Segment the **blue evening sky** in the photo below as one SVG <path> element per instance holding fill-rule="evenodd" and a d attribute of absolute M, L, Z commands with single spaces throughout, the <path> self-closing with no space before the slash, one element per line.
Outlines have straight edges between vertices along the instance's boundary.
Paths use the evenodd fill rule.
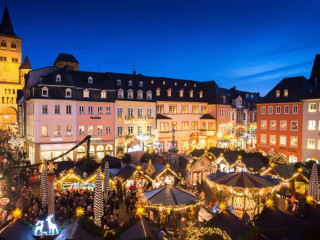
<path fill-rule="evenodd" d="M 309 78 L 315 54 L 320 53 L 320 19 L 319 15 L 320 1 L 304 0 L 218 0 L 130 0 L 57 0 L 53 1 L 41 0 L 8 0 L 8 6 L 15 33 L 23 39 L 23 56 L 27 53 L 34 69 L 50 65 L 60 52 L 74 54 L 80 63 L 80 70 L 89 71 L 132 73 L 134 62 L 137 72 L 150 76 L 160 76 L 203 81 L 215 80 L 219 86 L 229 88 L 235 85 L 238 89 L 250 91 L 259 91 L 263 96 L 284 77 L 302 75 Z M 3 12 L 5 1 L 0 0 L 0 11 Z"/>

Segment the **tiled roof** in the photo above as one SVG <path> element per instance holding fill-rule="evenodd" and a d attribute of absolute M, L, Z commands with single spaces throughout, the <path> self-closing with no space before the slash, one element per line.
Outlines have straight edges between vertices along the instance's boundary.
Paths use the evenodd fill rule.
<path fill-rule="evenodd" d="M 71 54 L 60 53 L 56 59 L 54 63 L 55 64 L 57 62 L 66 62 L 79 63 L 73 55 Z"/>
<path fill-rule="evenodd" d="M 306 78 L 302 76 L 298 77 L 283 78 L 266 96 L 259 101 L 259 103 L 279 103 L 294 102 L 298 102 L 306 97 L 311 93 L 314 88 Z M 288 91 L 288 95 L 286 98 L 284 95 L 284 90 L 287 89 Z M 276 97 L 276 93 L 278 89 L 280 92 L 280 97 Z"/>
<path fill-rule="evenodd" d="M 125 180 L 129 179 L 133 174 L 136 170 L 136 168 L 135 167 L 131 165 L 128 165 L 126 166 L 120 170 L 120 172 L 115 176 L 121 178 Z"/>
<path fill-rule="evenodd" d="M 9 240 L 15 240 L 19 239 L 28 240 L 35 240 L 35 238 L 31 235 L 33 235 L 33 231 L 30 229 L 23 223 L 19 221 L 13 221 L 10 223 L 2 229 L 1 228 L 0 236 L 1 238 Z"/>
<path fill-rule="evenodd" d="M 248 170 L 252 169 L 255 172 L 261 170 L 261 169 L 266 167 L 266 166 L 261 160 L 259 157 L 253 157 L 251 158 L 242 158 L 242 161 L 246 166 Z"/>
<path fill-rule="evenodd" d="M 161 114 L 157 114 L 156 118 L 157 120 L 160 119 L 173 119 L 171 118 Z"/>
<path fill-rule="evenodd" d="M 146 239 L 147 237 L 151 239 L 158 239 L 157 234 L 158 231 L 160 231 L 153 226 L 152 226 L 151 222 L 150 222 L 143 217 L 140 220 L 140 218 L 135 221 L 129 228 L 120 234 L 117 240 L 121 240 L 140 239 Z"/>

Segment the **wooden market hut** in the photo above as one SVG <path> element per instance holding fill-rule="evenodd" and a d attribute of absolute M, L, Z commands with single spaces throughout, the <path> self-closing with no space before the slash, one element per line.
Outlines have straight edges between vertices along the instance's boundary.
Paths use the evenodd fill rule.
<path fill-rule="evenodd" d="M 228 173 L 230 170 L 230 165 L 224 156 L 224 154 L 222 153 L 220 153 L 219 158 L 218 156 L 215 162 L 217 170 L 215 171 L 219 172 L 223 172 Z"/>
<path fill-rule="evenodd" d="M 253 219 L 253 223 L 256 228 L 258 228 L 259 232 L 270 240 L 287 239 L 293 240 L 308 239 L 317 239 L 315 238 L 305 237 L 310 235 L 310 230 L 314 232 L 314 229 L 310 229 L 306 224 L 306 222 L 296 217 L 292 216 L 273 207 L 265 207 L 262 212 Z M 312 237 L 316 237 L 316 234 Z"/>
<path fill-rule="evenodd" d="M 137 166 L 133 164 L 128 164 L 128 165 L 121 169 L 117 175 L 115 177 L 119 183 L 119 186 L 121 186 L 123 190 L 127 188 L 133 188 L 131 187 L 147 189 L 152 186 L 153 182 L 153 179 L 147 174 L 143 171 L 141 166 Z"/>
<path fill-rule="evenodd" d="M 33 231 L 29 228 L 25 224 L 18 220 L 16 222 L 15 220 L 11 222 L 10 223 L 0 230 L 0 237 L 1 239 L 12 240 L 16 240 L 20 239 L 27 240 L 35 240 L 35 238 L 33 236 Z"/>
<path fill-rule="evenodd" d="M 247 234 L 251 232 L 253 228 L 238 218 L 227 210 L 225 210 L 215 214 L 215 215 L 211 220 L 206 223 L 206 226 L 216 227 L 219 228 L 224 231 L 233 239 L 241 238 L 242 237 Z"/>
<path fill-rule="evenodd" d="M 209 153 L 204 154 L 198 158 L 193 157 L 193 161 L 190 161 L 186 169 L 186 178 L 189 184 L 191 185 L 195 185 L 200 184 L 204 181 L 206 180 L 207 176 L 208 176 L 214 172 L 215 168 L 215 162 L 216 160 L 214 155 Z"/>
<path fill-rule="evenodd" d="M 157 239 L 157 235 L 159 231 L 150 221 L 143 217 L 139 218 L 136 218 L 130 226 L 115 239 L 120 240 L 127 240 L 140 239 L 144 239 L 148 238 Z"/>
<path fill-rule="evenodd" d="M 57 178 L 55 180 L 55 187 L 58 189 L 70 188 L 74 187 L 76 188 L 81 186 L 82 183 L 83 185 L 84 180 L 82 177 L 75 173 L 73 169 L 69 169 L 68 172 L 63 175 L 61 175 Z"/>
<path fill-rule="evenodd" d="M 54 239 L 57 240 L 74 239 L 78 239 L 95 240 L 103 240 L 103 237 L 95 234 L 91 233 L 87 230 L 80 224 L 78 219 L 75 219 L 75 220 L 67 225 L 61 232 L 57 238 Z"/>

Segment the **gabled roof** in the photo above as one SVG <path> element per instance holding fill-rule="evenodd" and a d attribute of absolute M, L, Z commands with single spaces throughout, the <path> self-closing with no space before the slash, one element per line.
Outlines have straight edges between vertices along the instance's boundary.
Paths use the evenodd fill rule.
<path fill-rule="evenodd" d="M 0 34 L 2 34 L 12 36 L 16 36 L 15 32 L 14 34 L 13 26 L 11 22 L 11 20 L 8 9 L 7 5 L 5 5 L 5 7 L 1 24 L 0 25 Z"/>
<path fill-rule="evenodd" d="M 76 219 L 63 229 L 57 238 L 55 238 L 56 240 L 75 239 L 97 240 L 102 240 L 103 238 L 103 237 L 96 235 L 93 234 L 87 231 L 82 225 L 78 223 L 78 219 Z"/>
<path fill-rule="evenodd" d="M 19 68 L 20 69 L 32 69 L 32 67 L 29 60 L 28 56 L 27 54 L 22 64 Z"/>
<path fill-rule="evenodd" d="M 304 226 L 305 222 L 297 218 L 279 210 L 275 208 L 264 208 L 260 215 L 254 220 L 255 226 L 261 228 L 261 233 L 266 236 L 270 240 L 287 239 L 294 240 L 303 239 L 302 237 L 306 234 L 307 228 Z"/>
<path fill-rule="evenodd" d="M 120 170 L 120 171 L 116 176 L 116 177 L 121 178 L 125 180 L 129 179 L 133 174 L 136 171 L 136 167 L 135 167 L 131 165 L 128 165 L 126 166 Z"/>
<path fill-rule="evenodd" d="M 274 171 L 275 169 L 276 173 L 278 173 L 281 178 L 287 179 L 291 178 L 293 174 L 297 172 L 297 168 L 293 165 L 291 164 L 287 164 L 285 165 L 278 165 L 274 167 Z"/>
<path fill-rule="evenodd" d="M 228 211 L 223 211 L 219 213 L 206 224 L 213 227 L 221 228 L 220 229 L 222 230 L 228 233 L 228 234 L 232 239 L 236 239 L 246 234 L 252 230 L 253 229 L 249 225 L 242 221 L 237 217 Z"/>
<path fill-rule="evenodd" d="M 134 222 L 128 229 L 121 233 L 117 240 L 126 240 L 139 239 L 143 239 L 148 238 L 157 239 L 157 234 L 158 230 L 153 226 L 152 226 L 151 222 L 148 221 L 143 217 Z"/>
<path fill-rule="evenodd" d="M 206 119 L 210 120 L 215 119 L 214 117 L 209 114 L 205 114 L 199 118 L 202 119 Z"/>
<path fill-rule="evenodd" d="M 298 102 L 305 98 L 311 93 L 314 88 L 306 78 L 302 76 L 298 76 L 300 77 L 295 77 L 285 78 L 280 81 L 266 96 L 259 101 L 259 103 L 279 103 L 294 102 Z M 287 89 L 288 91 L 288 97 L 284 97 L 284 90 Z M 280 97 L 276 97 L 276 91 L 279 90 L 280 92 Z"/>
<path fill-rule="evenodd" d="M 266 167 L 266 166 L 259 157 L 253 157 L 249 158 L 242 158 L 242 161 L 246 166 L 249 171 L 257 172 L 257 171 L 261 170 L 261 169 Z"/>
<path fill-rule="evenodd" d="M 1 237 L 8 240 L 15 240 L 19 239 L 28 240 L 34 240 L 36 239 L 32 236 L 33 234 L 32 230 L 27 227 L 26 225 L 19 221 L 14 221 L 10 223 L 2 229 L 1 228 L 0 237 Z"/>
<path fill-rule="evenodd" d="M 76 59 L 72 54 L 59 53 L 59 54 L 54 63 L 54 64 L 58 62 L 66 62 L 79 63 Z"/>

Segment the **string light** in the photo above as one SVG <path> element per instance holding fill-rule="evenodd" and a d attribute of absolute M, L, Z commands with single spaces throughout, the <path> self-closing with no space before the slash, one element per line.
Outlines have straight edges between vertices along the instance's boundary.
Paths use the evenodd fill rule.
<path fill-rule="evenodd" d="M 201 240 L 203 236 L 209 236 L 213 237 L 213 235 L 217 235 L 222 237 L 225 240 L 232 240 L 230 236 L 224 231 L 219 228 L 201 227 L 202 228 L 188 227 L 188 235 L 186 239 L 189 240 Z"/>

